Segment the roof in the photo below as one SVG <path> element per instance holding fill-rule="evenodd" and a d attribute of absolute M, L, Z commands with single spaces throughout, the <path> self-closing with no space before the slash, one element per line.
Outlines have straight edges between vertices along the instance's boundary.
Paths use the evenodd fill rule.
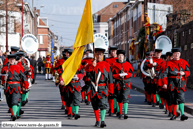
<path fill-rule="evenodd" d="M 39 25 L 43 26 L 47 26 L 46 25 L 39 17 Z"/>
<path fill-rule="evenodd" d="M 102 9 L 95 13 L 93 14 L 104 15 L 114 15 L 118 12 L 125 6 L 126 6 L 127 2 L 112 2 L 112 3 Z M 117 5 L 117 8 L 114 7 L 114 5 Z"/>

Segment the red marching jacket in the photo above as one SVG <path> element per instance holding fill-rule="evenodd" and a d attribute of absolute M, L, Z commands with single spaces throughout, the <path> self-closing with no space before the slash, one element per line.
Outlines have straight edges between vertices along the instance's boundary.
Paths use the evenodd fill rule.
<path fill-rule="evenodd" d="M 163 74 L 163 80 L 162 78 L 163 84 L 166 84 L 169 90 L 173 91 L 175 89 L 179 92 L 181 90 L 186 91 L 186 88 L 187 78 L 190 74 L 189 64 L 185 60 L 181 59 L 179 60 L 174 60 L 168 61 Z M 179 72 L 182 71 L 186 74 L 182 76 L 180 76 Z"/>
<path fill-rule="evenodd" d="M 5 88 L 5 93 L 9 92 L 11 94 L 14 92 L 18 93 L 19 91 L 21 94 L 22 88 L 28 89 L 29 85 L 29 84 L 24 74 L 23 75 L 23 71 L 20 66 L 16 65 L 11 65 L 10 64 L 9 69 L 7 73 L 8 65 L 7 65 L 3 67 L 1 73 L 4 74 L 8 74 L 7 81 L 6 90 Z M 2 83 L 3 85 L 5 82 L 5 76 L 3 76 L 1 77 Z"/>

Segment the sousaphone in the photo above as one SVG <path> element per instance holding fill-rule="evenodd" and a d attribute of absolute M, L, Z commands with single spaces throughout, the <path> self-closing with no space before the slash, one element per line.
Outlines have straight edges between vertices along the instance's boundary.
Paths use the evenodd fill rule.
<path fill-rule="evenodd" d="M 104 34 L 100 33 L 96 33 L 95 35 L 94 33 L 94 48 L 102 48 L 106 50 L 107 52 L 109 44 L 108 39 Z M 90 44 L 89 45 L 90 48 L 93 52 L 93 43 L 92 43 Z"/>
<path fill-rule="evenodd" d="M 155 44 L 155 49 L 162 49 L 162 54 L 166 54 L 169 50 L 170 52 L 172 48 L 172 43 L 169 37 L 168 37 L 164 35 L 160 36 L 159 36 L 156 41 Z M 148 60 L 149 60 L 150 63 L 153 63 L 153 61 L 152 57 L 148 56 L 150 57 L 147 57 L 146 60 L 145 58 L 141 64 L 140 68 L 142 73 L 146 76 L 148 76 L 152 78 L 152 79 L 154 78 L 153 75 L 155 72 L 154 68 L 150 69 L 147 71 L 146 71 L 143 69 L 145 61 Z"/>
<path fill-rule="evenodd" d="M 30 54 L 35 54 L 33 53 L 37 52 L 39 44 L 38 46 L 38 40 L 34 35 L 30 34 L 27 34 L 23 36 L 21 42 L 22 49 L 27 53 Z M 24 66 L 26 71 L 29 71 L 30 69 L 30 61 L 26 58 L 23 59 L 26 60 L 27 64 L 24 65 L 26 66 Z M 29 89 L 32 85 L 31 80 L 31 78 L 28 79 L 29 87 Z"/>

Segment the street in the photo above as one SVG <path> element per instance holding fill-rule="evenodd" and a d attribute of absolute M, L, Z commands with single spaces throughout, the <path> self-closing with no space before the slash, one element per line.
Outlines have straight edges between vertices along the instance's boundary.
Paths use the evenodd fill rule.
<path fill-rule="evenodd" d="M 81 103 L 79 114 L 81 115 L 81 118 L 77 120 L 71 119 L 73 120 L 68 120 L 62 109 L 61 111 L 61 103 L 58 86 L 57 88 L 52 81 L 45 81 L 43 75 L 37 75 L 36 80 L 37 84 L 33 85 L 29 95 L 29 101 L 27 105 L 21 109 L 25 111 L 20 120 L 16 120 L 16 122 L 25 121 L 37 121 L 41 122 L 46 121 L 62 121 L 62 128 L 74 129 L 97 128 L 94 127 L 95 121 L 95 117 L 91 105 L 86 105 L 83 103 Z M 188 120 L 183 122 L 178 118 L 174 121 L 170 121 L 166 114 L 164 114 L 164 109 L 159 109 L 158 106 L 154 108 L 144 102 L 144 94 L 140 93 L 136 91 L 132 90 L 131 95 L 130 102 L 128 108 L 128 112 L 129 118 L 126 120 L 120 120 L 114 115 L 113 117 L 109 117 L 107 113 L 105 121 L 107 125 L 106 129 L 112 129 L 110 128 L 117 129 L 117 128 L 124 129 L 163 129 L 172 128 L 179 129 L 192 129 L 193 127 L 192 123 L 193 119 L 192 115 L 186 114 L 189 118 Z M 10 113 L 7 113 L 8 108 L 6 103 L 4 98 L 4 100 L 0 102 L 0 122 L 5 121 L 9 121 L 10 117 Z"/>

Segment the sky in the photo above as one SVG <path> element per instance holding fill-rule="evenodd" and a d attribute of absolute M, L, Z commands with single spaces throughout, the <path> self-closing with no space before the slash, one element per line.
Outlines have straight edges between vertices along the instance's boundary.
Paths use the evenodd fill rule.
<path fill-rule="evenodd" d="M 72 46 L 74 43 L 76 37 L 77 29 L 78 29 L 81 18 L 86 1 L 87 0 L 34 0 L 34 7 L 37 7 L 35 8 L 40 9 L 40 17 L 47 17 L 48 19 L 48 23 L 51 31 L 58 35 L 59 39 L 60 45 L 67 46 Z M 121 2 L 125 2 L 129 0 L 92 0 L 92 5 L 93 13 L 94 13 L 105 7 L 111 3 L 120 1 Z M 24 0 L 24 1 L 29 3 L 32 7 L 32 0 Z"/>

